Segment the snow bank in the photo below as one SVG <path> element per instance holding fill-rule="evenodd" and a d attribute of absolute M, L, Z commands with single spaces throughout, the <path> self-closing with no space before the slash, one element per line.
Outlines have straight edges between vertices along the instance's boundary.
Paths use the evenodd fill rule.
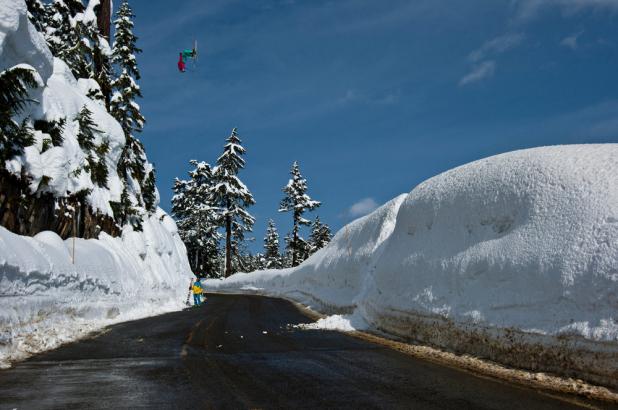
<path fill-rule="evenodd" d="M 618 144 L 547 147 L 511 152 L 464 165 L 423 182 L 408 195 L 400 196 L 369 215 L 343 228 L 326 248 L 295 269 L 238 274 L 224 281 L 208 281 L 211 288 L 230 291 L 247 289 L 268 294 L 286 296 L 313 305 L 320 311 L 360 315 L 372 328 L 462 353 L 470 353 L 511 365 L 579 377 L 618 388 L 618 184 Z"/>
<path fill-rule="evenodd" d="M 327 247 L 318 251 L 298 267 L 290 269 L 258 271 L 233 275 L 224 281 L 214 280 L 206 280 L 207 287 L 260 292 L 267 289 L 269 293 L 292 298 L 319 310 L 335 311 L 341 313 L 350 313 L 356 305 L 355 299 L 362 289 L 374 267 L 373 262 L 380 253 L 383 244 L 393 231 L 398 208 L 406 197 L 403 193 L 372 213 L 349 224 L 337 233 Z"/>
<path fill-rule="evenodd" d="M 181 309 L 184 305 L 191 276 L 184 246 L 175 229 L 175 222 L 161 210 L 145 222 L 143 232 L 135 232 L 127 226 L 119 239 L 102 233 L 99 240 L 76 239 L 75 244 L 75 264 L 72 263 L 72 238 L 64 241 L 53 232 L 42 232 L 33 238 L 16 235 L 0 227 L 0 366 L 5 366 L 11 361 L 23 358 L 30 354 L 51 348 L 109 324 Z"/>

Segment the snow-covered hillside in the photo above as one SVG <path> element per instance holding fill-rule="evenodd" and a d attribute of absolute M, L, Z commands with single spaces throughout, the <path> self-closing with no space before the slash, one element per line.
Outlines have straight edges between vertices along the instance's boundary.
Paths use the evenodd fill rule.
<path fill-rule="evenodd" d="M 29 104 L 24 112 L 20 113 L 22 118 L 41 119 L 52 121 L 66 118 L 67 122 L 63 132 L 64 142 L 59 146 L 53 146 L 48 149 L 44 148 L 44 140 L 50 136 L 40 131 L 35 131 L 35 144 L 25 148 L 24 155 L 8 161 L 5 168 L 10 172 L 19 176 L 23 171 L 29 178 L 29 183 L 32 191 L 36 191 L 44 177 L 50 180 L 46 191 L 58 197 L 66 196 L 68 192 L 77 192 L 89 189 L 88 202 L 97 212 L 112 216 L 112 211 L 109 201 L 119 202 L 122 191 L 122 186 L 116 168 L 126 140 L 121 126 L 106 110 L 104 106 L 86 96 L 87 89 L 84 85 L 85 80 L 77 81 L 65 63 L 61 60 L 53 57 L 46 45 L 45 41 L 28 20 L 26 5 L 22 0 L 0 0 L 0 71 L 17 66 L 36 69 L 40 87 L 32 91 L 30 96 L 36 103 Z M 87 154 L 80 148 L 77 138 L 80 126 L 73 120 L 85 105 L 92 113 L 92 118 L 99 132 L 95 133 L 95 145 L 99 145 L 106 141 L 109 145 L 109 151 L 106 156 L 106 164 L 108 171 L 107 189 L 93 184 L 88 170 L 84 170 Z"/>
<path fill-rule="evenodd" d="M 348 313 L 350 322 L 460 352 L 474 354 L 512 365 L 576 376 L 616 387 L 618 342 L 618 144 L 543 147 L 507 153 L 464 165 L 423 182 L 408 194 L 394 199 L 371 214 L 344 227 L 327 247 L 314 255 L 297 268 L 235 275 L 224 281 L 208 281 L 207 287 L 228 291 L 254 291 L 293 298 L 329 313 Z M 333 327 L 347 327 L 338 317 Z"/>
<path fill-rule="evenodd" d="M 182 307 L 191 275 L 185 248 L 177 233 L 176 226 L 172 219 L 155 206 L 156 211 L 148 216 L 142 207 L 143 232 L 135 232 L 129 223 L 123 227 L 119 238 L 114 238 L 102 232 L 97 240 L 77 240 L 75 246 L 75 264 L 72 263 L 72 239 L 63 241 L 53 232 L 41 232 L 33 238 L 16 235 L 0 227 L 0 365 L 6 365 L 8 361 L 51 347 L 109 323 L 150 315 Z M 94 81 L 76 80 L 64 61 L 53 57 L 40 33 L 36 31 L 28 19 L 24 0 L 0 0 L 0 72 L 17 66 L 34 69 L 39 87 L 30 92 L 31 101 L 17 119 L 30 121 L 66 119 L 62 143 L 49 146 L 49 135 L 34 130 L 35 144 L 25 148 L 24 154 L 6 161 L 6 170 L 30 184 L 31 195 L 50 194 L 55 198 L 65 198 L 76 192 L 87 192 L 87 204 L 100 214 L 112 216 L 111 202 L 120 202 L 123 188 L 116 168 L 125 143 L 125 136 L 121 127 L 100 102 L 96 102 L 85 95 Z M 96 129 L 94 145 L 109 144 L 104 159 L 108 173 L 106 186 L 93 184 L 85 153 L 78 140 L 79 125 L 74 119 L 85 105 L 90 110 Z M 136 183 L 127 187 L 129 196 L 135 200 L 140 188 Z M 146 173 L 150 172 L 150 164 L 146 164 Z"/>

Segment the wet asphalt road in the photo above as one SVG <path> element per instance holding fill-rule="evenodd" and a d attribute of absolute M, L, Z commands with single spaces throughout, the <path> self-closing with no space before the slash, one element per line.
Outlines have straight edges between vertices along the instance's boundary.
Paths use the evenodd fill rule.
<path fill-rule="evenodd" d="M 297 329 L 292 325 L 312 322 L 291 303 L 283 300 L 254 296 L 210 295 L 205 306 L 113 326 L 94 338 L 71 344 L 38 356 L 0 373 L 0 409 L 84 409 L 93 408 L 108 409 L 295 408 L 355 408 L 458 409 L 474 408 L 489 409 L 560 409 L 579 408 L 572 403 L 531 390 L 471 375 L 465 372 L 416 359 L 401 353 L 338 332 Z"/>

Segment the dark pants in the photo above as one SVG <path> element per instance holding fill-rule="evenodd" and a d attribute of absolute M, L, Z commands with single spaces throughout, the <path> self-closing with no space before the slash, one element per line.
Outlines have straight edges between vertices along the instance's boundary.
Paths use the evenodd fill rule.
<path fill-rule="evenodd" d="M 199 294 L 193 294 L 194 298 L 194 305 L 199 306 L 201 303 L 201 295 Z"/>

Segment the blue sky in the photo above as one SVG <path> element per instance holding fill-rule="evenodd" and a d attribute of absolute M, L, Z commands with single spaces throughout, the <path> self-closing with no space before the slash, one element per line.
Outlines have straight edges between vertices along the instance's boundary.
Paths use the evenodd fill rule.
<path fill-rule="evenodd" d="M 142 55 L 138 55 L 144 98 L 140 102 L 148 123 L 141 137 L 151 161 L 156 165 L 162 208 L 169 210 L 173 178 L 186 176 L 190 158 L 214 163 L 232 127 L 237 127 L 247 151 L 247 167 L 239 174 L 255 196 L 257 204 L 249 210 L 256 216 L 254 251 L 260 249 L 268 217 L 275 219 L 281 235 L 291 229 L 291 215 L 276 213 L 292 162 L 298 160 L 310 187 L 309 194 L 324 204 L 315 214 L 336 229 L 365 212 L 441 172 L 473 160 L 515 149 L 545 145 L 618 141 L 618 0 L 405 0 L 243 0 L 188 0 L 176 1 L 132 0 Z M 199 41 L 200 55 L 198 65 L 182 75 L 176 71 L 177 52 L 192 45 L 194 37 Z"/>

